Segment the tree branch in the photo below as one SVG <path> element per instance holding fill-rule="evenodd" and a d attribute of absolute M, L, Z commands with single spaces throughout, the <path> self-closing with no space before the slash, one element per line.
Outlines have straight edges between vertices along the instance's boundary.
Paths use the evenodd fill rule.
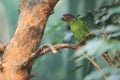
<path fill-rule="evenodd" d="M 102 55 L 109 65 L 114 66 L 114 62 L 113 61 L 108 54 L 108 52 L 104 52 Z"/>
<path fill-rule="evenodd" d="M 30 80 L 26 77 L 31 74 L 30 73 L 33 63 L 33 61 L 32 61 L 27 65 L 23 68 L 21 66 L 23 66 L 19 64 L 23 63 L 30 55 L 33 55 L 30 53 L 34 53 L 39 47 L 39 45 L 41 41 L 42 37 L 44 33 L 44 28 L 45 30 L 46 23 L 49 17 L 53 11 L 56 4 L 59 0 L 20 0 L 20 7 L 19 11 L 20 11 L 19 17 L 16 30 L 14 35 L 13 37 L 7 46 L 5 51 L 3 55 L 3 61 L 4 63 L 2 64 L 4 68 L 4 76 L 0 75 L 0 80 Z M 17 65 L 18 65 L 20 66 L 16 66 Z M 13 75 L 15 76 L 10 76 Z"/>
<path fill-rule="evenodd" d="M 104 74 L 102 70 L 99 65 L 95 62 L 88 56 L 83 52 L 80 53 L 91 62 L 94 66 L 96 68 L 100 71 L 103 75 L 104 80 L 107 80 L 107 76 L 105 75 Z"/>
<path fill-rule="evenodd" d="M 80 49 L 82 46 L 71 44 L 66 44 L 68 43 L 64 44 L 57 44 L 53 46 L 56 50 L 58 50 L 62 48 L 67 48 L 76 49 Z M 48 48 L 41 49 L 41 51 L 38 51 L 40 57 L 41 56 L 45 54 L 51 50 L 51 49 L 47 47 Z"/>
<path fill-rule="evenodd" d="M 77 43 L 77 45 L 69 44 L 65 43 L 67 44 L 62 43 L 64 44 L 59 44 L 55 45 L 51 46 L 53 45 L 47 44 L 43 45 L 42 47 L 38 48 L 39 49 L 35 51 L 37 52 L 32 53 L 30 56 L 23 60 L 24 61 L 20 64 L 19 65 L 25 66 L 30 62 L 39 57 L 45 54 L 50 51 L 54 52 L 53 53 L 62 48 L 68 48 L 75 49 L 79 49 L 83 47 L 81 45 L 80 47 Z M 52 48 L 50 47 L 52 46 Z"/>

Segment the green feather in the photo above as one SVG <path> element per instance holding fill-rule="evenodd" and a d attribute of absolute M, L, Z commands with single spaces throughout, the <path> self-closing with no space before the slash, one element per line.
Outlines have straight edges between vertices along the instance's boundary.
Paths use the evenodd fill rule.
<path fill-rule="evenodd" d="M 71 31 L 72 31 L 75 38 L 79 41 L 86 35 L 89 33 L 88 25 L 86 23 L 83 19 L 72 18 L 72 19 L 68 21 L 68 25 L 70 26 Z"/>

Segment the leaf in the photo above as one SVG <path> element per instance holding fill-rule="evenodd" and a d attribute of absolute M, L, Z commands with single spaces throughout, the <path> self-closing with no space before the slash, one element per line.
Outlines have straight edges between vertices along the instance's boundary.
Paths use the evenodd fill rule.
<path fill-rule="evenodd" d="M 95 56 L 93 57 L 97 56 L 101 56 L 102 54 L 103 53 L 107 51 L 111 46 L 112 45 L 109 45 L 105 39 L 95 39 L 89 42 L 83 47 L 83 51 L 87 52 L 88 55 L 92 57 Z"/>
<path fill-rule="evenodd" d="M 84 80 L 102 80 L 103 79 L 103 75 L 107 75 L 108 79 L 107 77 L 107 80 L 120 80 L 120 78 L 119 74 L 120 70 L 116 68 L 107 67 L 103 69 L 102 68 L 102 72 L 97 70 L 91 73 L 91 74 L 86 76 Z M 98 76 L 98 74 L 99 74 L 99 75 Z"/>
<path fill-rule="evenodd" d="M 71 72 L 74 72 L 78 70 L 84 66 L 85 65 L 78 65 L 80 66 L 76 66 Z"/>
<path fill-rule="evenodd" d="M 70 59 L 71 60 L 76 60 L 80 58 L 82 56 L 80 55 L 81 56 L 76 56 Z"/>
<path fill-rule="evenodd" d="M 115 6 L 117 7 L 112 7 L 108 9 L 108 13 L 111 15 L 116 13 L 120 13 L 120 6 Z"/>
<path fill-rule="evenodd" d="M 102 30 L 106 33 L 110 33 L 120 31 L 120 26 L 116 25 L 114 25 L 110 24 L 112 25 L 108 25 Z"/>

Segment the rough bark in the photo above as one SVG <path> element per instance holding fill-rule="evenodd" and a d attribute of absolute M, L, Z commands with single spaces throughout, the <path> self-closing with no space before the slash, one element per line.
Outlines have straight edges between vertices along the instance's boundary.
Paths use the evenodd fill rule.
<path fill-rule="evenodd" d="M 58 1 L 59 0 L 21 0 L 20 3 L 20 11 L 19 18 L 17 26 L 16 31 L 13 37 L 6 47 L 6 50 L 4 51 L 3 58 L 0 69 L 1 69 L 0 74 L 0 80 L 29 80 L 30 78 L 30 73 L 32 65 L 33 64 L 32 61 L 28 63 L 26 62 L 25 66 L 23 63 L 25 59 L 29 57 L 32 53 L 36 51 L 39 46 L 40 43 L 44 32 L 45 26 L 49 16 L 53 11 L 54 6 L 55 6 Z"/>

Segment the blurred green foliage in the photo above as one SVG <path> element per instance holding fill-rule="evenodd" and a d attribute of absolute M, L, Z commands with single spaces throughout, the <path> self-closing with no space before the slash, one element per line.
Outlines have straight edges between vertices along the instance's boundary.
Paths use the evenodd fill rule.
<path fill-rule="evenodd" d="M 91 28 L 91 32 L 92 30 L 96 36 L 87 42 L 81 50 L 76 51 L 68 49 L 61 49 L 57 54 L 53 54 L 50 52 L 47 54 L 35 60 L 35 62 L 33 66 L 31 74 L 35 72 L 39 75 L 35 77 L 30 80 L 79 80 L 103 80 L 103 74 L 102 74 L 87 60 L 81 55 L 81 51 L 86 53 L 90 57 L 96 59 L 94 60 L 103 70 L 104 74 L 106 74 L 108 78 L 108 80 L 118 80 L 120 79 L 119 74 L 120 70 L 116 67 L 119 67 L 120 45 L 119 38 L 120 40 L 120 1 L 116 2 L 119 4 L 113 4 L 113 1 L 117 1 L 117 0 L 60 0 L 56 6 L 55 9 L 54 14 L 51 15 L 48 20 L 43 38 L 41 44 L 51 43 L 54 44 L 66 42 L 71 43 L 77 43 L 77 42 L 72 35 L 72 34 L 67 26 L 67 24 L 61 21 L 61 16 L 66 13 L 69 13 L 74 15 L 75 16 L 85 17 L 88 24 Z M 14 33 L 16 26 L 18 18 L 18 14 L 19 2 L 18 0 L 6 1 L 8 0 L 2 0 L 0 1 L 3 5 L 8 18 L 10 35 L 12 37 Z M 114 62 L 115 63 L 114 68 L 109 66 L 110 65 L 106 62 L 107 61 L 100 56 L 107 51 Z M 104 33 L 105 35 L 102 34 Z"/>

